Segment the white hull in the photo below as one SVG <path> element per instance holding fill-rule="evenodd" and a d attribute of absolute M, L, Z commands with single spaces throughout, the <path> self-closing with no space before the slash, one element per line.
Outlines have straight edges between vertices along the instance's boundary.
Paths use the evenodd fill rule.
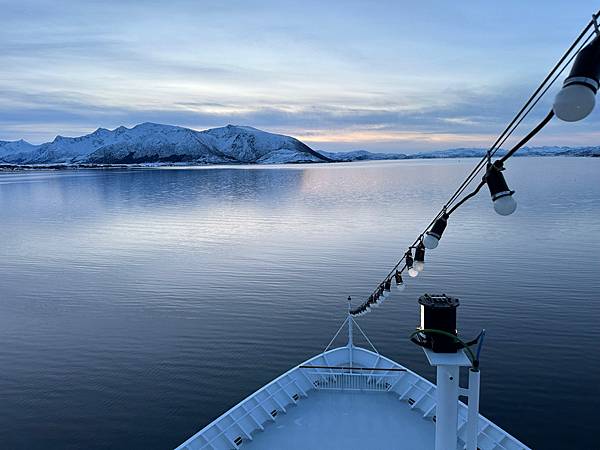
<path fill-rule="evenodd" d="M 220 450 L 243 448 L 252 449 L 407 449 L 433 449 L 435 436 L 436 386 L 422 377 L 376 352 L 350 345 L 326 351 L 293 368 L 260 389 L 216 419 L 177 448 L 191 450 L 207 449 Z M 508 450 L 529 449 L 524 444 L 482 416 L 479 415 L 477 447 L 482 450 L 504 449 Z M 459 401 L 457 449 L 465 448 L 467 428 L 467 406 Z M 352 365 L 353 369 L 332 369 L 331 367 L 347 367 Z M 326 366 L 326 368 L 305 368 L 301 366 Z M 387 369 L 361 371 L 360 367 L 372 369 Z"/>

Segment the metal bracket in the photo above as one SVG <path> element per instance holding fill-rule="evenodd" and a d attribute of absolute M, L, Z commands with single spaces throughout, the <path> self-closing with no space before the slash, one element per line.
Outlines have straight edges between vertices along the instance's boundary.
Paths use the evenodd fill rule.
<path fill-rule="evenodd" d="M 594 27 L 595 32 L 597 36 L 600 35 L 600 28 L 598 22 L 598 14 L 592 14 L 592 23 Z"/>

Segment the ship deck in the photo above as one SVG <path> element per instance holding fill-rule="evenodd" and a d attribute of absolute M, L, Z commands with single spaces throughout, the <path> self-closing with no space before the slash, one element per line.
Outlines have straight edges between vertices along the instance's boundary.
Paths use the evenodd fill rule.
<path fill-rule="evenodd" d="M 245 443 L 244 449 L 274 449 L 303 450 L 310 448 L 347 449 L 386 448 L 419 450 L 434 448 L 435 425 L 431 420 L 423 420 L 422 415 L 402 404 L 397 397 L 387 392 L 349 392 L 319 391 L 313 393 L 296 406 L 289 409 L 285 415 L 277 416 L 277 421 L 264 431 L 255 433 L 252 441 Z"/>
<path fill-rule="evenodd" d="M 351 345 L 326 351 L 293 368 L 263 387 L 223 414 L 179 446 L 177 450 L 283 449 L 289 450 L 313 448 L 342 449 L 433 449 L 435 439 L 436 389 L 435 385 L 397 363 L 375 352 Z M 526 446 L 484 417 L 479 415 L 477 447 L 482 450 L 528 450 Z M 466 440 L 467 426 L 467 406 L 458 401 L 457 448 L 463 450 Z"/>

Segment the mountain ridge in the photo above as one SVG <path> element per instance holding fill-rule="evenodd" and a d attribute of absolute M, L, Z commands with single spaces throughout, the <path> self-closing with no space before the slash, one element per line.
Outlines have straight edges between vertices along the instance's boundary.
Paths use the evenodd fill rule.
<path fill-rule="evenodd" d="M 21 139 L 16 141 L 0 141 L 0 163 L 17 165 L 78 164 L 173 164 L 177 163 L 200 164 L 260 164 L 326 162 L 344 162 L 378 160 L 453 158 L 483 157 L 488 150 L 481 148 L 459 148 L 410 154 L 398 153 L 379 153 L 362 150 L 343 152 L 316 151 L 296 138 L 267 132 L 248 126 L 231 125 L 200 131 L 178 126 L 145 122 L 129 128 L 121 125 L 113 130 L 100 127 L 91 133 L 76 137 L 56 136 L 52 141 L 35 145 Z M 546 146 L 542 147 L 523 147 L 515 156 L 577 156 L 600 157 L 600 146 L 574 147 Z M 506 150 L 499 149 L 498 155 L 506 154 Z"/>
<path fill-rule="evenodd" d="M 121 126 L 111 130 L 100 128 L 89 134 L 76 137 L 65 137 L 58 135 L 53 141 L 35 145 L 22 141 L 0 141 L 0 162 L 16 164 L 71 164 L 84 163 L 107 164 L 160 163 L 188 162 L 198 164 L 241 163 L 263 163 L 331 162 L 331 160 L 293 137 L 270 133 L 250 127 L 229 125 L 223 127 L 200 131 L 182 127 L 145 122 L 130 128 Z"/>
<path fill-rule="evenodd" d="M 381 153 L 371 152 L 364 150 L 359 150 L 344 152 L 331 152 L 321 151 L 321 153 L 337 162 L 346 162 L 376 160 L 402 160 L 425 159 L 469 158 L 480 158 L 486 155 L 488 150 L 484 148 L 456 148 L 436 151 L 420 152 L 410 154 L 398 153 Z M 541 146 L 537 147 L 523 147 L 514 155 L 518 157 L 529 156 L 567 156 L 590 157 L 600 157 L 600 146 L 583 146 L 579 147 L 557 146 Z M 507 149 L 500 149 L 494 154 L 501 157 L 507 153 Z"/>

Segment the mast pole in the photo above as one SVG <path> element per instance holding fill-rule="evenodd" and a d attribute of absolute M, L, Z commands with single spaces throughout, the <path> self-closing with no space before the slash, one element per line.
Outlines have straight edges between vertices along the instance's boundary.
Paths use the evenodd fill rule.
<path fill-rule="evenodd" d="M 349 358 L 350 366 L 353 367 L 353 319 L 351 313 L 351 298 L 352 297 L 348 296 L 348 315 L 347 319 L 348 323 L 348 344 L 347 344 L 349 351 Z"/>
<path fill-rule="evenodd" d="M 458 405 L 459 379 L 459 365 L 455 364 L 441 364 L 436 366 L 437 370 L 436 382 L 437 380 L 436 397 L 436 419 L 435 450 L 440 450 L 455 449 L 457 445 Z"/>

